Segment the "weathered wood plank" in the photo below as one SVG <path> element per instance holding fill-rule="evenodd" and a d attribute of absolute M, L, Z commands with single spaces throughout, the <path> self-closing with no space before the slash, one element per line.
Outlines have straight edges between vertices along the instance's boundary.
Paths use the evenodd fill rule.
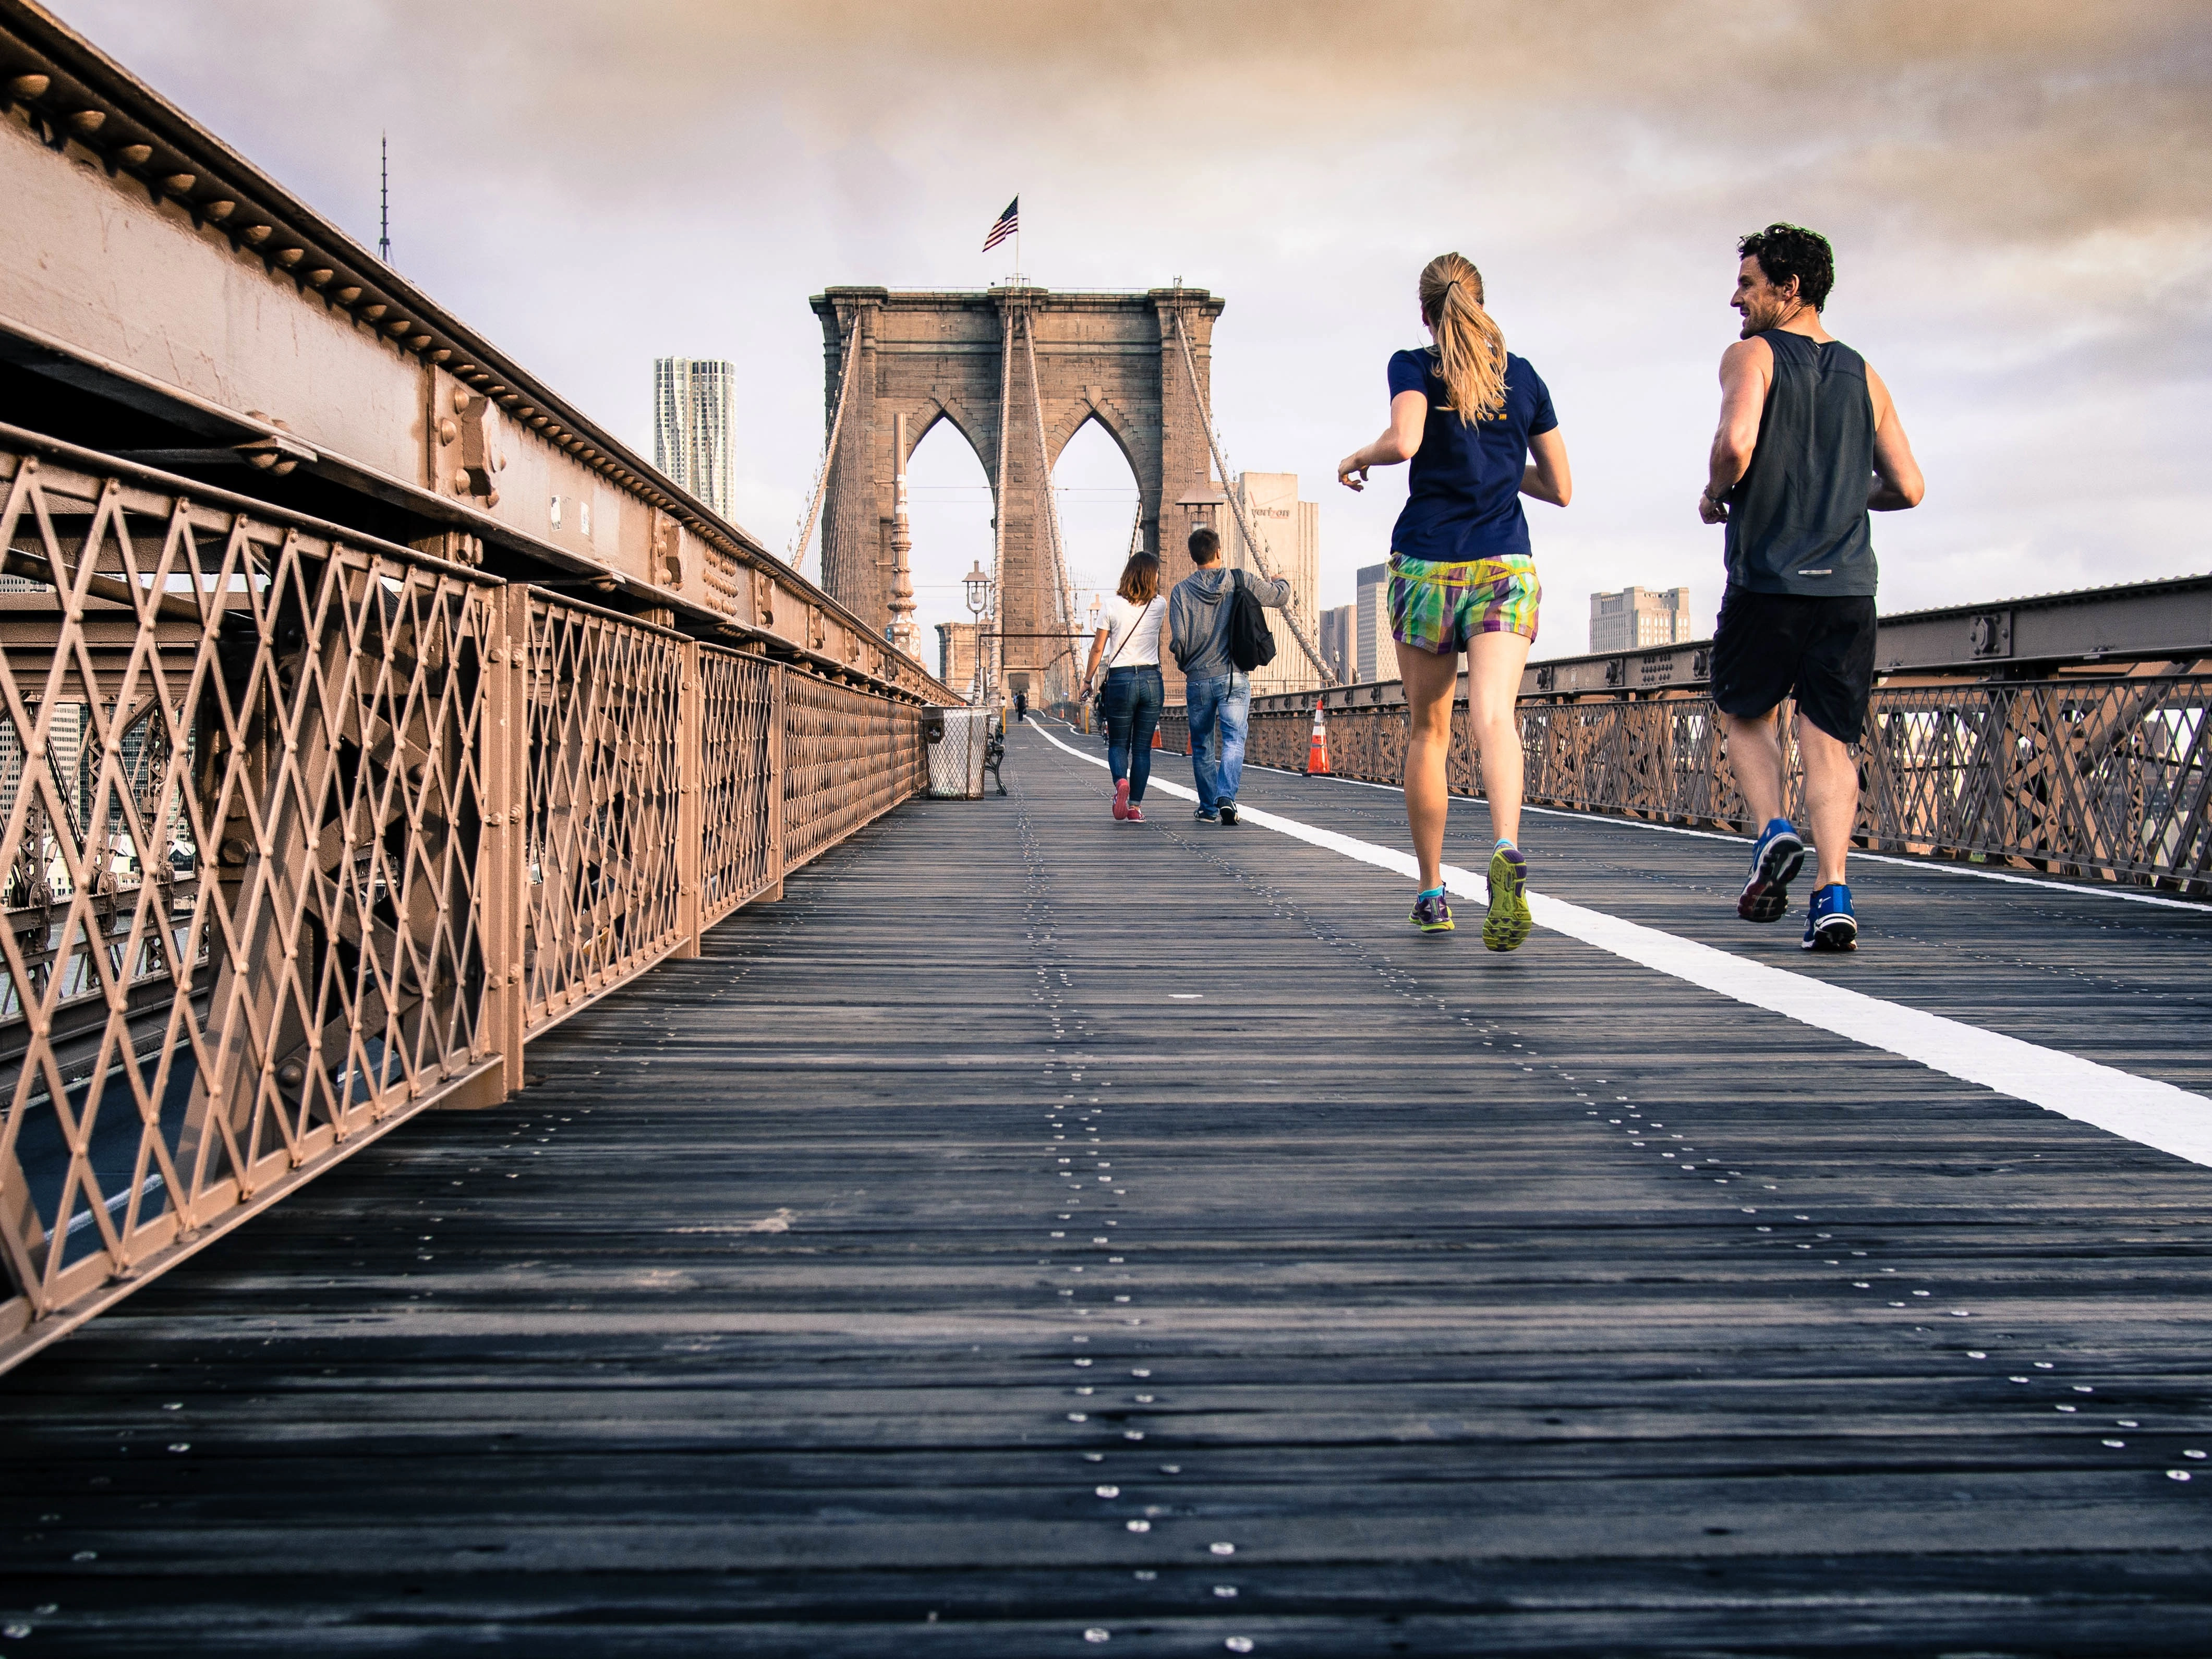
<path fill-rule="evenodd" d="M 2212 1458 L 2206 1345 L 2212 1173 L 1541 934 L 1514 957 L 1404 929 L 1402 883 L 1265 832 L 1193 827 L 1165 797 L 1141 829 L 1106 820 L 1102 774 L 1018 735 L 1006 802 L 914 804 L 711 934 L 705 957 L 665 967 L 532 1048 L 533 1088 L 499 1110 L 415 1123 L 0 1382 L 0 1607 L 35 1630 L 0 1654 L 234 1651 L 1026 1655 L 1082 1648 L 1091 1628 L 1132 1652 L 1543 1653 L 2200 1652 L 2212 1598 Z M 1868 947 L 1849 961 L 1805 963 L 1788 931 L 1733 921 L 1734 846 L 1554 816 L 1529 823 L 1540 885 L 1566 898 L 2196 1089 L 2212 1081 L 2202 969 L 2212 917 L 1869 864 L 1856 870 Z M 1395 845 L 1395 795 L 1255 774 L 1248 801 Z M 1452 858 L 1474 862 L 1487 824 L 1459 805 Z"/>

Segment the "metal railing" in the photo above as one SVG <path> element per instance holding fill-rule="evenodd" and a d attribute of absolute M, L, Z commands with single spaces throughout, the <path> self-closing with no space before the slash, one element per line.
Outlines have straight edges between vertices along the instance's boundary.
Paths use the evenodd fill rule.
<path fill-rule="evenodd" d="M 2025 681 L 1986 680 L 1875 688 L 1858 754 L 1862 789 L 1855 842 L 1869 850 L 2005 864 L 2062 876 L 2140 884 L 2212 898 L 2212 675 L 2154 672 Z M 1711 698 L 1693 691 L 1631 697 L 1523 696 L 1518 702 L 1529 803 L 1750 834 L 1755 828 L 1737 787 Z M 1401 781 L 1407 728 L 1405 705 L 1377 687 L 1373 702 L 1326 711 L 1330 769 L 1346 778 L 1393 783 Z M 1247 749 L 1250 763 L 1300 772 L 1307 766 L 1314 698 L 1268 698 L 1254 708 Z M 1464 717 L 1455 720 L 1449 784 L 1455 793 L 1480 795 L 1480 778 Z M 1190 740 L 1183 708 L 1163 712 L 1164 745 L 1187 754 Z M 1803 773 L 1790 743 L 1790 811 L 1803 815 Z"/>
<path fill-rule="evenodd" d="M 14 1362 L 422 1108 L 489 1104 L 519 1085 L 524 1041 L 670 955 L 696 954 L 704 928 L 926 785 L 928 710 L 305 518 L 57 443 L 0 434 L 0 538 L 11 591 L 0 593 L 0 1368 Z"/>

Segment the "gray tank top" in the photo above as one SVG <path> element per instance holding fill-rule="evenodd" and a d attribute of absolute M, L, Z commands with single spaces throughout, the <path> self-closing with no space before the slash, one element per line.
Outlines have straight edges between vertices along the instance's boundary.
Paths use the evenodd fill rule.
<path fill-rule="evenodd" d="M 1877 568 L 1869 532 L 1867 498 L 1873 470 L 1874 419 L 1863 358 L 1840 341 L 1819 343 L 1792 331 L 1771 331 L 1751 337 L 1765 341 L 1773 355 L 1773 372 L 1751 466 L 1728 495 L 1730 514 L 1725 531 L 1726 566 L 1729 584 L 1758 592 L 1811 595 L 1869 596 L 1876 593 Z"/>

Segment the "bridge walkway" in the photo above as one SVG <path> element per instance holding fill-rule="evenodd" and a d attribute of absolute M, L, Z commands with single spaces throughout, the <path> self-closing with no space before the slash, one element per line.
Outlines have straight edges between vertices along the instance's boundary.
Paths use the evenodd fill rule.
<path fill-rule="evenodd" d="M 501 1109 L 417 1120 L 0 1381 L 0 1610 L 34 1632 L 0 1653 L 933 1654 L 1467 1654 L 2201 1653 L 2212 1583 L 2212 1419 L 2205 1317 L 2212 1170 L 1947 1073 L 1925 1045 L 2010 1035 L 2153 1140 L 2174 1135 L 2155 1085 L 2212 1088 L 2204 911 L 1865 860 L 1855 867 L 1868 943 L 1855 959 L 1803 960 L 1791 929 L 1733 922 L 1737 846 L 1613 821 L 1537 816 L 1525 835 L 1547 894 L 1808 985 L 1847 984 L 1880 1000 L 1868 1042 L 1700 986 L 1711 962 L 1637 935 L 1612 950 L 1547 928 L 1510 957 L 1403 927 L 1407 882 L 1321 839 L 1401 842 L 1393 793 L 1258 773 L 1245 801 L 1316 834 L 1199 826 L 1162 790 L 1147 826 L 1114 825 L 1090 739 L 1019 732 L 1003 801 L 909 804 L 712 933 L 703 958 L 665 966 L 532 1046 L 532 1086 Z M 1489 844 L 1481 807 L 1456 805 L 1451 858 L 1474 866 Z"/>

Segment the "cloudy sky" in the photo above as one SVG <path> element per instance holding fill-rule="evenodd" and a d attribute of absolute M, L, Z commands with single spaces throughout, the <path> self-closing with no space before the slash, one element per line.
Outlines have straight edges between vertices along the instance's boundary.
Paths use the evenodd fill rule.
<path fill-rule="evenodd" d="M 1244 3 L 603 0 L 48 0 L 64 18 L 367 242 L 375 240 L 377 135 L 392 143 L 394 263 L 567 396 L 649 454 L 650 358 L 724 356 L 739 365 L 739 520 L 781 551 L 801 518 L 820 443 L 821 338 L 806 296 L 834 283 L 978 288 L 1006 278 L 1011 260 L 976 249 L 1009 196 L 1023 198 L 1023 267 L 1045 287 L 1139 289 L 1181 277 L 1229 301 L 1216 336 L 1214 411 L 1232 467 L 1297 472 L 1322 509 L 1322 604 L 1348 601 L 1355 568 L 1384 557 L 1403 473 L 1358 499 L 1334 484 L 1334 462 L 1382 428 L 1389 352 L 1420 341 L 1412 283 L 1428 256 L 1454 247 L 1477 261 L 1509 341 L 1551 385 L 1577 474 L 1572 507 L 1528 507 L 1547 594 L 1541 655 L 1581 652 L 1593 589 L 1688 584 L 1702 624 L 1719 601 L 1719 535 L 1695 521 L 1739 234 L 1778 217 L 1813 225 L 1836 242 L 1840 275 L 1826 320 L 1883 371 L 1929 476 L 1923 507 L 1876 521 L 1885 611 L 2212 570 L 2212 27 L 2203 0 L 1590 0 Z M 981 470 L 945 425 L 917 453 L 917 565 L 927 623 L 957 611 L 957 574 L 989 543 Z M 1109 582 L 1127 540 L 1134 489 L 1111 445 L 1089 429 L 1060 468 L 1079 582 Z"/>

